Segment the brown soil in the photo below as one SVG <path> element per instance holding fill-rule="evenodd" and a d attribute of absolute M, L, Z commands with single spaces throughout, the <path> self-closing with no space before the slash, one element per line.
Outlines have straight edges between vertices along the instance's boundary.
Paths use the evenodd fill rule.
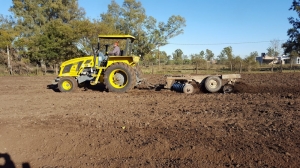
<path fill-rule="evenodd" d="M 60 93 L 46 87 L 55 77 L 51 76 L 41 77 L 0 77 L 0 167 L 5 165 L 19 167 L 173 167 L 298 167 L 300 162 L 300 73 L 276 73 L 272 74 L 242 74 L 242 78 L 236 85 L 234 93 L 228 94 L 217 93 L 213 94 L 204 93 L 184 94 L 162 89 L 148 90 L 142 86 L 127 93 L 121 94 L 104 92 L 100 87 L 96 87 L 85 90 L 81 88 L 72 93 Z M 151 84 L 163 84 L 165 78 L 160 75 L 144 75 Z"/>

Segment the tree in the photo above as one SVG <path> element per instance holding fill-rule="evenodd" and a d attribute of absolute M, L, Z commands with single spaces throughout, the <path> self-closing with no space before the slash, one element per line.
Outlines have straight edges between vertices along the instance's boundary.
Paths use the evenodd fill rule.
<path fill-rule="evenodd" d="M 279 40 L 274 39 L 276 40 L 271 40 L 270 43 L 270 47 L 267 48 L 267 54 L 268 56 L 272 56 L 273 58 L 271 71 L 273 72 L 273 69 L 275 61 L 279 55 L 279 50 L 280 46 L 279 44 Z"/>
<path fill-rule="evenodd" d="M 181 49 L 176 49 L 174 53 L 172 54 L 173 56 L 174 64 L 178 65 L 183 63 L 183 53 Z"/>
<path fill-rule="evenodd" d="M 10 10 L 18 21 L 18 27 L 22 32 L 22 36 L 28 37 L 32 36 L 36 34 L 42 33 L 42 27 L 49 22 L 53 20 L 60 19 L 64 23 L 68 23 L 73 20 L 77 20 L 83 18 L 84 14 L 85 14 L 84 9 L 78 7 L 77 0 L 55 0 L 51 1 L 39 0 L 13 0 L 13 5 Z"/>
<path fill-rule="evenodd" d="M 109 24 L 114 25 L 114 28 L 118 30 L 124 34 L 130 34 L 136 37 L 136 54 L 144 56 L 146 55 L 159 46 L 163 46 L 167 44 L 168 40 L 178 35 L 183 33 L 183 29 L 181 28 L 185 26 L 185 19 L 178 15 L 173 15 L 168 19 L 167 23 L 161 22 L 157 23 L 156 19 L 150 16 L 147 16 L 141 2 L 136 2 L 136 0 L 124 0 L 123 4 L 124 5 L 120 6 L 113 0 L 109 6 L 108 4 L 108 9 L 107 13 L 101 14 L 101 22 Z"/>
<path fill-rule="evenodd" d="M 157 56 L 157 60 L 158 59 L 160 59 L 160 63 L 166 64 L 169 60 L 169 59 L 166 52 L 164 51 L 159 51 L 159 58 Z"/>
<path fill-rule="evenodd" d="M 242 66 L 241 68 L 243 60 L 240 56 L 237 56 L 233 58 L 231 62 L 232 62 L 232 69 L 235 70 L 240 70 L 240 73 L 241 71 Z"/>
<path fill-rule="evenodd" d="M 211 50 L 207 49 L 206 50 L 205 57 L 207 61 L 212 61 L 213 57 L 214 59 L 214 54 Z"/>
<path fill-rule="evenodd" d="M 222 50 L 220 55 L 219 56 L 220 60 L 221 58 L 223 63 L 224 62 L 227 63 L 230 68 L 231 72 L 233 68 L 233 64 L 232 62 L 234 58 L 234 55 L 232 53 L 232 47 L 230 46 L 228 47 L 223 48 L 223 50 Z"/>
<path fill-rule="evenodd" d="M 61 61 L 68 59 L 74 58 L 83 54 L 82 52 L 78 50 L 78 47 L 73 43 L 79 40 L 78 39 L 77 36 L 75 36 L 73 31 L 71 25 L 67 24 L 64 23 L 59 20 L 53 20 L 45 25 L 42 29 L 44 33 L 36 36 L 32 39 L 34 44 L 28 49 L 30 49 L 28 53 L 31 57 L 30 58 L 34 61 L 38 61 L 42 60 L 47 62 L 50 63 L 58 63 Z"/>
<path fill-rule="evenodd" d="M 78 48 L 87 55 L 93 55 L 97 54 L 98 45 L 98 35 L 101 34 L 119 34 L 119 31 L 118 31 L 111 25 L 101 22 L 98 20 L 80 19 L 82 20 L 75 20 L 70 22 L 71 27 L 74 32 L 74 37 L 75 35 L 77 40 L 75 43 Z M 103 40 L 102 42 L 101 40 L 100 51 L 104 52 L 103 51 L 105 50 L 105 46 L 101 44 L 107 44 L 112 41 L 107 40 Z M 121 40 L 118 46 L 122 47 L 123 46 L 123 42 Z"/>
<path fill-rule="evenodd" d="M 245 58 L 244 58 L 243 62 L 244 60 L 245 68 L 248 70 L 246 71 L 251 71 L 252 68 L 256 68 L 258 66 L 258 62 L 256 62 L 256 57 L 258 56 L 258 52 L 256 50 L 255 52 L 251 52 L 250 55 Z"/>
<path fill-rule="evenodd" d="M 224 52 L 222 52 L 217 56 L 218 60 L 218 63 L 221 64 L 225 64 L 226 60 L 227 62 L 226 56 Z"/>
<path fill-rule="evenodd" d="M 83 9 L 78 7 L 77 0 L 55 0 L 51 1 L 39 0 L 31 1 L 33 0 L 13 0 L 13 6 L 9 9 L 14 15 L 17 20 L 17 23 L 15 27 L 20 33 L 17 39 L 16 43 L 23 52 L 20 54 L 27 54 L 27 51 L 29 51 L 29 55 L 32 60 L 37 61 L 41 60 L 45 58 L 50 59 L 49 56 L 45 56 L 46 52 L 50 52 L 48 54 L 54 54 L 57 56 L 54 51 L 63 50 L 67 50 L 61 53 L 68 53 L 69 49 L 75 47 L 75 41 L 70 42 L 69 39 L 59 39 L 62 38 L 71 37 L 70 34 L 74 33 L 73 29 L 69 28 L 71 22 L 75 20 L 79 20 L 83 18 L 85 13 Z M 60 41 L 68 41 L 69 46 L 64 45 L 64 48 L 58 45 L 55 45 L 50 41 L 54 39 Z M 54 31 L 61 31 L 68 34 L 66 36 L 62 35 Z M 63 31 L 65 27 L 70 32 Z M 46 34 L 53 35 L 50 37 L 46 37 Z M 41 46 L 50 48 L 43 49 L 42 50 Z M 73 40 L 77 39 L 72 37 Z"/>
<path fill-rule="evenodd" d="M 267 55 L 270 56 L 274 57 L 278 57 L 280 53 L 280 47 L 281 49 L 280 44 L 280 40 L 274 39 L 275 40 L 271 40 L 270 43 L 270 47 L 267 48 Z"/>
<path fill-rule="evenodd" d="M 191 56 L 191 60 L 193 64 L 195 64 L 196 73 L 198 73 L 198 68 L 201 67 L 207 67 L 207 62 L 204 58 L 205 54 L 204 51 L 200 51 L 200 53 L 198 54 L 192 54 Z"/>
<path fill-rule="evenodd" d="M 292 25 L 292 28 L 288 29 L 287 34 L 289 37 L 289 38 L 282 46 L 284 49 L 284 53 L 286 54 L 291 53 L 294 51 L 298 53 L 299 55 L 300 49 L 300 31 L 299 33 L 300 25 L 300 20 L 296 18 L 290 17 L 288 19 L 290 24 Z M 291 7 L 290 6 L 289 10 L 292 10 L 296 12 L 298 17 L 300 16 L 300 0 L 293 0 Z"/>
<path fill-rule="evenodd" d="M 190 64 L 191 62 L 191 61 L 187 55 L 183 55 L 183 64 Z"/>
<path fill-rule="evenodd" d="M 13 45 L 13 41 L 15 40 L 17 33 L 14 29 L 15 22 L 12 17 L 5 17 L 2 15 L 0 15 L 0 48 L 6 50 L 7 46 L 11 47 Z"/>
<path fill-rule="evenodd" d="M 197 66 L 198 66 L 202 63 L 204 63 L 202 62 L 206 60 L 204 60 L 204 56 L 205 54 L 203 50 L 198 54 L 191 54 L 191 59 L 192 63 L 193 63 Z"/>
<path fill-rule="evenodd" d="M 7 51 L 7 66 L 10 72 L 11 75 L 12 73 L 12 68 L 11 61 L 10 52 L 9 52 L 13 46 L 13 42 L 15 39 L 17 35 L 17 32 L 14 28 L 15 22 L 12 17 L 5 17 L 2 15 L 0 15 L 0 49 L 3 49 Z M 3 58 L 0 63 L 3 63 L 5 59 Z"/>

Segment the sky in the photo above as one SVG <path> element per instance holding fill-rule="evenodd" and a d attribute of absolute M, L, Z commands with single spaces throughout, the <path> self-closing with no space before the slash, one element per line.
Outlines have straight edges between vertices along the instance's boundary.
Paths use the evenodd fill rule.
<path fill-rule="evenodd" d="M 135 0 L 141 2 L 146 11 L 146 15 L 154 17 L 158 22 L 167 22 L 169 17 L 173 15 L 179 15 L 185 18 L 186 22 L 186 27 L 184 27 L 184 33 L 168 40 L 169 44 L 159 48 L 170 56 L 177 49 L 181 49 L 185 55 L 189 55 L 199 53 L 208 49 L 212 51 L 217 56 L 226 47 L 231 46 L 233 50 L 234 55 L 244 58 L 250 55 L 250 53 L 256 51 L 260 54 L 266 51 L 271 45 L 271 40 L 279 40 L 282 44 L 288 39 L 287 30 L 293 26 L 288 21 L 288 17 L 298 18 L 296 12 L 288 10 L 292 4 L 292 0 L 204 0 Z M 84 8 L 87 17 L 91 19 L 99 19 L 101 13 L 106 13 L 111 0 L 78 0 L 79 6 Z M 7 15 L 12 15 L 8 10 L 12 4 L 12 0 L 1 0 L 0 10 L 0 14 Z M 115 0 L 120 6 L 125 0 Z"/>

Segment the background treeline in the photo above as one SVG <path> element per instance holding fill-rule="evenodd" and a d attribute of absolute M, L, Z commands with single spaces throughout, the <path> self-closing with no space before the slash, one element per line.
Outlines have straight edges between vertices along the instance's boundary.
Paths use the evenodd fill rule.
<path fill-rule="evenodd" d="M 10 68 L 16 66 L 43 64 L 47 66 L 52 66 L 66 60 L 85 55 L 91 55 L 95 54 L 97 47 L 97 36 L 100 34 L 129 34 L 136 37 L 136 43 L 134 54 L 144 56 L 150 53 L 159 44 L 166 44 L 169 39 L 183 33 L 183 27 L 185 27 L 185 19 L 180 16 L 173 15 L 165 22 L 158 22 L 155 18 L 146 15 L 145 10 L 140 2 L 133 0 L 125 0 L 121 5 L 112 0 L 108 7 L 107 13 L 99 14 L 101 19 L 90 19 L 85 16 L 85 11 L 78 6 L 77 0 L 51 0 L 53 1 L 37 0 L 33 1 L 29 0 L 13 0 L 13 6 L 9 9 L 12 13 L 12 16 L 6 16 L 0 15 L 0 54 L 1 52 L 0 64 L 5 65 Z"/>
<path fill-rule="evenodd" d="M 210 49 L 186 56 L 179 47 L 170 56 L 164 51 L 160 51 L 158 47 L 166 45 L 170 39 L 183 33 L 186 21 L 184 17 L 177 15 L 170 16 L 166 22 L 158 22 L 154 17 L 146 15 L 146 10 L 143 8 L 142 3 L 136 0 L 126 0 L 121 4 L 117 4 L 114 0 L 108 5 L 106 13 L 99 13 L 99 19 L 90 19 L 85 16 L 85 10 L 79 7 L 77 0 L 53 0 L 49 1 L 41 0 L 12 0 L 13 4 L 9 10 L 12 15 L 8 16 L 0 15 L 0 67 L 11 73 L 24 70 L 28 72 L 37 66 L 47 68 L 52 68 L 62 62 L 69 59 L 86 55 L 94 55 L 97 51 L 97 36 L 100 34 L 129 34 L 136 37 L 134 49 L 134 54 L 142 57 L 141 65 L 192 65 L 196 67 L 213 67 L 208 65 L 218 64 L 231 70 L 238 69 L 249 70 L 257 68 L 259 66 L 255 59 L 259 55 L 257 51 L 251 52 L 245 59 L 233 54 L 233 50 L 231 46 L 226 47 L 217 56 Z M 277 40 L 271 41 L 271 45 L 267 50 L 267 55 L 272 56 L 278 56 L 281 47 L 292 56 L 297 56 L 300 49 L 298 45 L 297 37 L 300 37 L 298 31 L 298 20 L 293 18 L 289 18 L 290 23 L 294 26 L 287 32 L 291 39 L 283 44 L 279 44 Z M 299 0 L 294 0 L 291 9 L 299 13 Z M 100 51 L 105 48 L 101 45 Z"/>

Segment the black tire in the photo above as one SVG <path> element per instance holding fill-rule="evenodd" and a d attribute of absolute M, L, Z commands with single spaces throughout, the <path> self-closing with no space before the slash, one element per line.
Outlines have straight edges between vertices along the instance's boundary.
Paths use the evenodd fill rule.
<path fill-rule="evenodd" d="M 58 88 L 60 91 L 61 92 L 71 92 L 75 90 L 78 86 L 76 79 L 72 77 L 63 77 L 59 80 L 58 84 Z"/>
<path fill-rule="evenodd" d="M 114 63 L 105 70 L 104 75 L 104 82 L 108 91 L 115 92 L 126 92 L 130 90 L 135 86 L 136 82 L 136 76 L 134 71 L 133 68 L 132 68 L 126 64 L 122 63 Z"/>
<path fill-rule="evenodd" d="M 234 86 L 230 84 L 225 84 L 223 87 L 223 92 L 226 93 L 232 93 L 234 89 Z"/>
<path fill-rule="evenodd" d="M 212 76 L 208 77 L 205 81 L 205 86 L 206 90 L 212 93 L 217 92 L 221 89 L 222 85 L 222 81 L 219 77 L 215 76 Z"/>

